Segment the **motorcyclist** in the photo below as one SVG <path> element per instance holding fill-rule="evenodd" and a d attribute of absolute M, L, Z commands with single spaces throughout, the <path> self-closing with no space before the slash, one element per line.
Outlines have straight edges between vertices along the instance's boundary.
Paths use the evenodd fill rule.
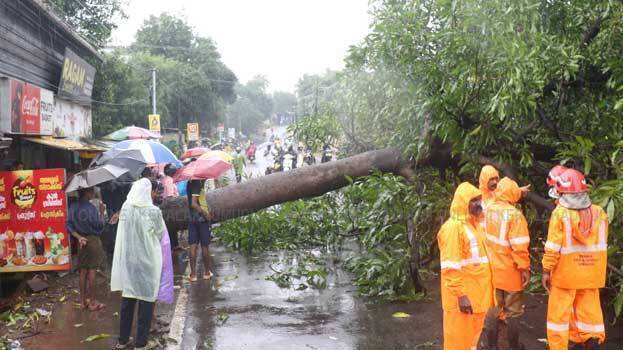
<path fill-rule="evenodd" d="M 310 147 L 307 147 L 304 154 L 304 163 L 308 165 L 312 165 L 315 164 L 316 160 L 312 150 Z"/>
<path fill-rule="evenodd" d="M 296 168 L 296 151 L 295 153 L 294 148 L 291 144 L 288 149 L 281 157 L 284 171 L 292 170 L 292 169 Z"/>
<path fill-rule="evenodd" d="M 298 168 L 303 166 L 304 164 L 304 159 L 305 155 L 304 150 L 305 152 L 304 144 L 301 142 L 299 142 L 298 145 L 296 152 L 296 167 Z"/>
<path fill-rule="evenodd" d="M 247 148 L 245 152 L 246 155 L 248 159 L 252 162 L 255 160 L 255 155 L 257 147 L 253 141 L 252 140 L 250 144 Z"/>
<path fill-rule="evenodd" d="M 330 144 L 326 144 L 323 146 L 323 150 L 321 162 L 324 163 L 329 162 L 333 160 L 333 148 Z"/>

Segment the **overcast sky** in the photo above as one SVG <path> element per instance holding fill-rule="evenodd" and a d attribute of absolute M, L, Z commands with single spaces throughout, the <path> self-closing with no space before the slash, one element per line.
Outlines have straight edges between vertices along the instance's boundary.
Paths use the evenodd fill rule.
<path fill-rule="evenodd" d="M 209 36 L 215 40 L 225 63 L 234 71 L 243 83 L 257 74 L 264 74 L 271 83 L 270 90 L 294 91 L 297 80 L 305 73 L 321 73 L 328 68 L 338 69 L 343 67 L 343 59 L 349 46 L 360 42 L 368 32 L 370 18 L 368 12 L 368 0 L 129 0 L 125 10 L 129 18 L 122 22 L 112 38 L 113 45 L 127 45 L 133 42 L 135 32 L 149 16 L 166 12 L 184 17 L 200 36 Z"/>

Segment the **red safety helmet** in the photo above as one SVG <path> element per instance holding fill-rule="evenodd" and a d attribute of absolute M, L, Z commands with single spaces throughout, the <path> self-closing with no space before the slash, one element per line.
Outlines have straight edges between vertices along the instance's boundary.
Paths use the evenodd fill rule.
<path fill-rule="evenodd" d="M 549 187 L 553 187 L 557 185 L 557 182 L 561 174 L 570 168 L 561 165 L 557 165 L 552 168 L 548 174 L 547 180 L 547 184 Z"/>
<path fill-rule="evenodd" d="M 560 175 L 557 181 L 556 187 L 556 191 L 561 194 L 566 193 L 578 193 L 587 192 L 588 190 L 585 177 L 581 172 L 574 169 L 568 169 Z"/>

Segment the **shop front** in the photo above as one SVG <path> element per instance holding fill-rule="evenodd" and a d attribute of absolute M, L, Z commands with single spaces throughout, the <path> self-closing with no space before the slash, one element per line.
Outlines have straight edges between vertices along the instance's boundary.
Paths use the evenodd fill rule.
<path fill-rule="evenodd" d="M 91 111 L 90 107 L 75 103 L 55 96 L 53 92 L 13 78 L 0 78 L 0 131 L 13 139 L 7 158 L 9 163 L 4 165 L 6 170 L 15 160 L 19 160 L 28 169 L 64 168 L 69 172 L 75 172 L 85 168 L 93 157 L 104 150 L 86 141 L 91 135 Z"/>

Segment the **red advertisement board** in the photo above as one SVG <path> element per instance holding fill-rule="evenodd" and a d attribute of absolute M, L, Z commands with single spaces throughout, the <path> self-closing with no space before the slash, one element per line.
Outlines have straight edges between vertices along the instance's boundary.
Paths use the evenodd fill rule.
<path fill-rule="evenodd" d="M 10 87 L 11 115 L 11 131 L 16 133 L 39 134 L 41 130 L 40 101 L 41 103 L 41 89 L 37 86 L 16 80 L 10 80 Z"/>
<path fill-rule="evenodd" d="M 70 264 L 69 238 L 66 233 L 65 224 L 67 212 L 66 194 L 63 190 L 65 182 L 65 169 L 44 169 L 7 172 L 0 172 L 0 272 L 21 272 L 63 270 L 69 270 Z"/>

